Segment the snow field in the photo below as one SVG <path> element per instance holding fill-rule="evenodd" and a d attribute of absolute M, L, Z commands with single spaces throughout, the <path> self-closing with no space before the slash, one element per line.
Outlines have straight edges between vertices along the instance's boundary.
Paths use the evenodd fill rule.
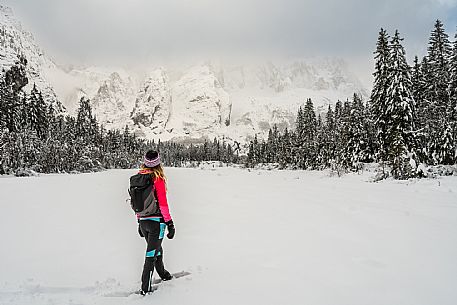
<path fill-rule="evenodd" d="M 350 305 L 401 304 L 456 304 L 457 264 L 457 177 L 424 180 L 369 182 L 370 174 L 329 177 L 328 172 L 294 171 L 251 171 L 229 168 L 209 170 L 167 168 L 170 207 L 177 231 L 175 240 L 164 240 L 165 265 L 172 272 L 184 270 L 192 272 L 191 276 L 162 284 L 154 294 L 147 297 L 109 298 L 102 295 L 114 291 L 138 290 L 146 243 L 137 234 L 136 220 L 126 200 L 129 176 L 136 172 L 131 170 L 115 170 L 91 174 L 69 175 L 48 175 L 25 178 L 0 178 L 0 304 L 186 304 L 346 304 Z"/>

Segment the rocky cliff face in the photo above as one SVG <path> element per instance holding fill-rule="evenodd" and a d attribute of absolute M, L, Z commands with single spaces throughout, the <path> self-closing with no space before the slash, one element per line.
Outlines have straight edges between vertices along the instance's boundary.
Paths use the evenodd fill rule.
<path fill-rule="evenodd" d="M 65 110 L 58 101 L 57 96 L 53 87 L 46 78 L 47 71 L 56 69 L 56 65 L 38 46 L 35 42 L 33 35 L 29 32 L 24 30 L 20 22 L 15 18 L 11 9 L 0 4 L 0 75 L 2 69 L 8 70 L 18 60 L 18 56 L 23 55 L 27 60 L 27 75 L 29 82 L 24 90 L 30 91 L 34 84 L 42 92 L 43 96 L 48 102 L 53 104 L 56 110 L 60 112 Z"/>
<path fill-rule="evenodd" d="M 165 133 L 171 115 L 172 107 L 172 101 L 171 90 L 168 77 L 164 69 L 160 68 L 152 72 L 138 91 L 135 103 L 133 109 L 130 114 L 130 117 L 135 127 L 135 130 L 142 135 L 150 134 L 159 135 Z"/>
<path fill-rule="evenodd" d="M 104 80 L 98 89 L 96 94 L 92 97 L 91 102 L 94 112 L 97 116 L 97 119 L 105 125 L 108 129 L 112 127 L 118 127 L 118 122 L 124 122 L 128 121 L 130 117 L 131 105 L 134 97 L 136 93 L 133 89 L 131 78 L 122 79 L 117 72 L 112 72 L 106 80 Z"/>
<path fill-rule="evenodd" d="M 230 126 L 231 103 L 229 95 L 222 87 L 219 81 L 207 65 L 200 65 L 191 68 L 184 72 L 182 76 L 173 86 L 173 104 L 174 110 L 172 115 L 173 123 L 176 128 L 181 128 L 185 134 L 198 133 L 203 134 L 208 131 L 212 132 L 224 126 Z"/>
<path fill-rule="evenodd" d="M 228 93 L 224 91 L 214 73 L 205 65 L 198 65 L 180 72 L 174 81 L 170 81 L 169 72 L 164 67 L 153 71 L 138 91 L 135 105 L 131 113 L 131 118 L 133 125 L 133 129 L 141 135 L 149 138 L 158 137 L 164 139 L 189 137 L 200 138 L 216 133 L 223 126 L 228 126 L 230 123 L 231 105 Z"/>

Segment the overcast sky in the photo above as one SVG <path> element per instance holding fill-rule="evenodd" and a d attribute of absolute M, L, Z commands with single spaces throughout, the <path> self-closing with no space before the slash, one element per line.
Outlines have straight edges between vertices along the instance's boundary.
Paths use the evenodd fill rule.
<path fill-rule="evenodd" d="M 202 56 L 222 54 L 260 54 L 268 55 L 273 53 L 291 56 L 327 55 L 345 58 L 359 74 L 371 73 L 372 55 L 380 27 L 385 27 L 391 34 L 397 28 L 405 39 L 404 43 L 409 57 L 425 54 L 427 40 L 435 20 L 440 18 L 444 23 L 447 31 L 453 39 L 457 29 L 457 0 L 262 0 L 68 0 L 4 0 L 43 46 L 55 59 L 79 63 L 86 61 L 98 62 L 103 58 L 113 62 L 133 61 L 142 59 L 146 55 Z"/>

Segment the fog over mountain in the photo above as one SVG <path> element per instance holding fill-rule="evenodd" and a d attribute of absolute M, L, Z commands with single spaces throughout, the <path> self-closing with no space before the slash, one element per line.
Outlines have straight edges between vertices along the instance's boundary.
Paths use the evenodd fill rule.
<path fill-rule="evenodd" d="M 4 0 L 6 4 L 13 8 L 27 28 L 32 30 L 40 44 L 55 58 L 63 58 L 59 62 L 102 64 L 136 63 L 141 65 L 145 58 L 167 58 L 196 57 L 203 59 L 223 56 L 234 57 L 248 54 L 256 57 L 260 56 L 270 58 L 272 54 L 288 57 L 327 56 L 344 58 L 366 87 L 371 85 L 371 74 L 373 66 L 372 55 L 378 31 L 382 26 L 392 33 L 397 28 L 405 39 L 405 44 L 410 60 L 415 55 L 424 54 L 429 33 L 436 19 L 441 19 L 452 34 L 457 27 L 457 0 L 388 0 L 384 1 L 368 0 L 364 1 L 354 0 L 341 1 L 337 0 L 219 0 L 215 1 L 203 0 L 186 1 L 178 0 L 159 1 L 143 0 L 122 1 L 118 0 L 84 0 L 72 1 L 50 0 Z"/>

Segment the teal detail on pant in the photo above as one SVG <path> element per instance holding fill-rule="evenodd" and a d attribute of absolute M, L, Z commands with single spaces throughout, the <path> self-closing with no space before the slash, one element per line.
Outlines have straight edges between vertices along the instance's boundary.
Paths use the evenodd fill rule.
<path fill-rule="evenodd" d="M 146 253 L 146 257 L 154 257 L 155 255 L 156 250 L 155 249 L 147 252 Z"/>
<path fill-rule="evenodd" d="M 163 239 L 164 238 L 166 225 L 165 223 L 160 223 L 160 230 L 159 239 Z"/>
<path fill-rule="evenodd" d="M 158 222 L 162 221 L 161 220 L 161 218 L 159 217 L 150 217 L 148 218 L 140 218 L 140 220 L 150 220 Z"/>
<path fill-rule="evenodd" d="M 161 254 L 160 250 L 157 255 L 158 256 L 162 255 Z"/>

